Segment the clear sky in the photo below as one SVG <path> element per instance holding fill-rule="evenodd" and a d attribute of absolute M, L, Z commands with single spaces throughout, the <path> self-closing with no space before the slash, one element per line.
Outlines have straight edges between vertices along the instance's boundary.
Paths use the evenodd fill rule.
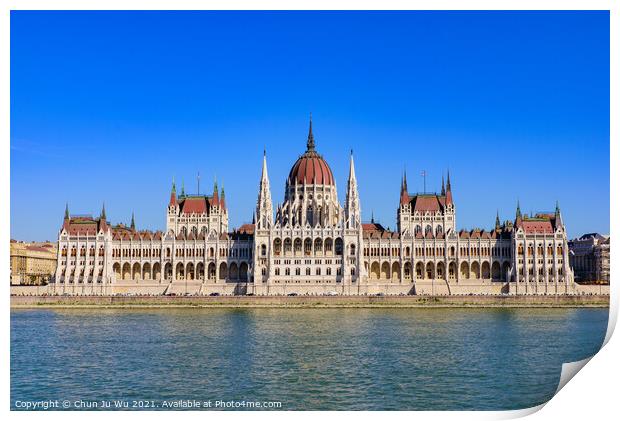
<path fill-rule="evenodd" d="M 67 201 L 72 213 L 98 215 L 104 200 L 109 221 L 128 223 L 134 210 L 138 229 L 162 229 L 173 176 L 190 193 L 197 192 L 196 173 L 201 173 L 201 190 L 212 191 L 214 178 L 225 187 L 231 228 L 251 220 L 257 197 L 263 147 L 266 147 L 274 204 L 283 200 L 284 181 L 295 159 L 305 150 L 308 116 L 312 111 L 317 148 L 332 167 L 342 201 L 345 193 L 349 150 L 354 150 L 364 221 L 374 215 L 383 225 L 395 228 L 401 174 L 406 167 L 410 192 L 423 189 L 422 169 L 427 172 L 427 190 L 440 190 L 441 175 L 450 168 L 459 228 L 492 228 L 497 210 L 502 220 L 514 218 L 517 199 L 523 211 L 553 210 L 558 199 L 571 237 L 594 231 L 609 233 L 609 14 L 605 12 L 11 12 L 11 237 L 22 240 L 56 239 Z"/>

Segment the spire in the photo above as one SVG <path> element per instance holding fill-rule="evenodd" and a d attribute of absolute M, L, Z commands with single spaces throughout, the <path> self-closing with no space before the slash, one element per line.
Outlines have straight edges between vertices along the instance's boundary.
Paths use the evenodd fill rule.
<path fill-rule="evenodd" d="M 376 223 L 374 221 L 374 210 L 372 210 L 371 213 L 371 222 L 372 224 Z"/>
<path fill-rule="evenodd" d="M 135 222 L 134 212 L 132 210 L 132 215 L 130 228 L 133 230 L 135 230 L 136 229 Z"/>
<path fill-rule="evenodd" d="M 451 204 L 453 203 L 453 199 L 451 189 L 451 184 L 450 173 L 448 169 L 447 174 L 446 193 L 446 204 Z"/>
<path fill-rule="evenodd" d="M 226 209 L 225 199 L 225 195 L 224 186 L 222 182 L 222 184 L 220 198 L 220 205 L 222 209 Z"/>
<path fill-rule="evenodd" d="M 517 218 L 521 218 L 522 216 L 520 208 L 520 203 L 518 199 L 517 203 L 516 216 Z"/>
<path fill-rule="evenodd" d="M 271 228 L 273 221 L 273 208 L 271 196 L 267 165 L 266 151 L 264 150 L 263 156 L 261 177 L 259 185 L 259 191 L 255 214 L 257 229 Z"/>
<path fill-rule="evenodd" d="M 101 212 L 100 217 L 101 220 L 105 220 L 106 219 L 105 204 L 106 203 L 103 203 Z"/>
<path fill-rule="evenodd" d="M 350 160 L 350 166 L 345 205 L 345 221 L 347 228 L 353 229 L 359 227 L 361 223 L 361 212 L 355 170 L 353 152 L 351 149 Z"/>
<path fill-rule="evenodd" d="M 499 213 L 497 209 L 495 224 L 495 230 L 499 231 L 501 227 L 499 215 Z"/>
<path fill-rule="evenodd" d="M 184 179 L 182 182 L 181 192 L 180 196 L 185 196 L 184 183 Z"/>
<path fill-rule="evenodd" d="M 169 206 L 172 206 L 177 204 L 176 195 L 176 185 L 173 177 L 171 193 L 170 197 Z"/>
<path fill-rule="evenodd" d="M 445 196 L 446 194 L 444 181 L 444 177 L 442 174 L 441 194 L 441 196 Z"/>
<path fill-rule="evenodd" d="M 68 203 L 67 201 L 65 210 L 64 219 L 66 220 L 70 219 L 69 209 L 68 207 Z"/>
<path fill-rule="evenodd" d="M 219 196 L 218 189 L 217 180 L 215 177 L 214 181 L 213 194 L 213 200 L 215 204 L 215 205 L 219 205 Z"/>
<path fill-rule="evenodd" d="M 563 225 L 562 220 L 560 208 L 559 206 L 559 202 L 556 200 L 555 219 L 555 224 L 556 228 L 561 226 Z"/>
<path fill-rule="evenodd" d="M 312 113 L 310 113 L 309 130 L 307 141 L 307 151 L 314 151 L 315 149 L 315 145 L 313 133 L 312 124 Z"/>
<path fill-rule="evenodd" d="M 406 171 L 404 171 L 401 183 L 400 202 L 401 206 L 409 204 L 410 200 L 408 193 L 408 190 L 406 176 Z"/>

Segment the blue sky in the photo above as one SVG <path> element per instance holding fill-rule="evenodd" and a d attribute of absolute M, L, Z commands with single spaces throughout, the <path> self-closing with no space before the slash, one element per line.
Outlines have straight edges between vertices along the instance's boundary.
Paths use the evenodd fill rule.
<path fill-rule="evenodd" d="M 459 228 L 492 228 L 497 210 L 502 219 L 513 219 L 518 199 L 524 212 L 553 209 L 558 199 L 571 237 L 590 231 L 609 232 L 609 14 L 605 12 L 13 12 L 11 19 L 11 237 L 23 240 L 56 239 L 67 201 L 72 213 L 98 214 L 104 201 L 109 220 L 128 223 L 134 210 L 138 229 L 164 229 L 165 213 L 173 176 L 190 193 L 196 192 L 196 173 L 201 173 L 201 190 L 212 190 L 214 178 L 225 185 L 231 228 L 250 221 L 256 200 L 263 148 L 267 149 L 273 201 L 282 202 L 285 179 L 294 161 L 305 149 L 308 115 L 312 111 L 317 150 L 325 156 L 335 175 L 341 200 L 345 194 L 349 149 L 354 150 L 364 220 L 375 219 L 394 229 L 401 174 L 406 167 L 410 191 L 423 190 L 422 169 L 427 172 L 427 190 L 439 190 L 442 174 L 450 168 Z"/>

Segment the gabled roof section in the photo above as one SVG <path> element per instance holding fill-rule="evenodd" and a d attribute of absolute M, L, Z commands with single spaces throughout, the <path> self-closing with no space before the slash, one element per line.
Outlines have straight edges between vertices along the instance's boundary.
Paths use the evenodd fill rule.
<path fill-rule="evenodd" d="M 446 197 L 434 194 L 417 194 L 411 197 L 410 202 L 412 212 L 417 212 L 421 213 L 430 212 L 439 212 L 443 211 L 446 205 Z"/>

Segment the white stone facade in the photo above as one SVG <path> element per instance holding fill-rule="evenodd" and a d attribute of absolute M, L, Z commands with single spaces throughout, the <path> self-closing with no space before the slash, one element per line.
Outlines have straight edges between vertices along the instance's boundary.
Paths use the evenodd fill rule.
<path fill-rule="evenodd" d="M 108 225 L 104 208 L 99 218 L 69 215 L 67 208 L 58 240 L 58 264 L 52 289 L 55 293 L 84 294 L 138 293 L 155 294 L 254 294 L 258 295 L 317 294 L 576 294 L 572 271 L 569 266 L 566 232 L 559 208 L 554 212 L 530 216 L 522 215 L 518 205 L 515 220 L 501 224 L 498 217 L 492 230 L 456 231 L 456 207 L 453 200 L 450 175 L 440 194 L 409 194 L 405 175 L 401 183 L 401 195 L 397 213 L 397 231 L 388 231 L 375 222 L 362 223 L 354 160 L 351 154 L 344 207 L 338 201 L 336 182 L 329 166 L 315 148 L 311 121 L 306 151 L 295 163 L 286 181 L 284 201 L 273 208 L 266 155 L 264 155 L 254 222 L 229 232 L 225 192 L 215 185 L 212 195 L 177 195 L 174 183 L 166 213 L 166 231 L 137 231 L 134 222 L 128 227 Z"/>

